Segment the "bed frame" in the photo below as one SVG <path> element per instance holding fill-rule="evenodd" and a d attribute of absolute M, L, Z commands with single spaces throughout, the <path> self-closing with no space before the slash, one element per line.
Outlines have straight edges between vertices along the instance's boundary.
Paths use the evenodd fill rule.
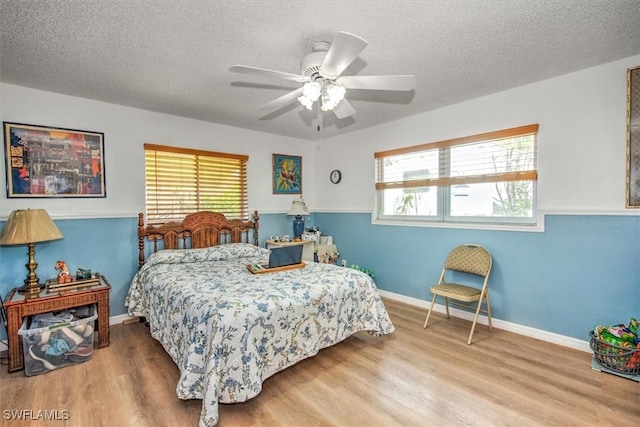
<path fill-rule="evenodd" d="M 257 209 L 253 214 L 251 220 L 227 219 L 223 214 L 209 211 L 202 211 L 189 214 L 180 222 L 172 221 L 162 224 L 156 224 L 144 225 L 144 214 L 139 212 L 138 227 L 139 269 L 145 263 L 145 240 L 153 243 L 152 253 L 164 249 L 175 249 L 202 248 L 231 243 L 252 243 L 258 247 L 259 216 Z M 162 242 L 161 248 L 157 243 Z"/>

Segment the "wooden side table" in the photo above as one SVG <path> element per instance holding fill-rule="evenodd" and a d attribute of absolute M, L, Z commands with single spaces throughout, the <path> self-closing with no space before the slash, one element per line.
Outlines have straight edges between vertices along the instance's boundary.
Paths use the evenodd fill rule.
<path fill-rule="evenodd" d="M 315 250 L 313 241 L 302 240 L 300 241 L 288 241 L 290 242 L 268 240 L 265 242 L 268 249 L 289 246 L 294 246 L 303 245 L 302 261 L 310 262 L 314 262 L 314 254 Z"/>
<path fill-rule="evenodd" d="M 24 317 L 31 315 L 61 310 L 96 303 L 98 315 L 97 324 L 97 344 L 98 348 L 108 346 L 110 342 L 109 331 L 109 292 L 111 287 L 104 276 L 97 274 L 98 284 L 88 288 L 84 288 L 49 292 L 44 288 L 38 297 L 28 298 L 18 292 L 17 288 L 10 291 L 4 304 L 7 314 L 8 347 L 9 355 L 8 372 L 14 372 L 24 368 L 22 337 L 17 333 L 22 325 Z"/>

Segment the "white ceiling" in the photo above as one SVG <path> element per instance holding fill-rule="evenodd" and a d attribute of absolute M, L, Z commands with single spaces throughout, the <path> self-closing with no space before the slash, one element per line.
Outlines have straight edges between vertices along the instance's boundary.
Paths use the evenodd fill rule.
<path fill-rule="evenodd" d="M 319 140 L 619 59 L 640 54 L 640 0 L 561 0 L 347 1 L 81 0 L 0 0 L 0 81 L 13 84 L 308 140 Z M 318 40 L 331 41 L 336 31 L 346 31 L 364 38 L 370 44 L 344 74 L 370 75 L 415 74 L 418 86 L 411 92 L 349 91 L 346 96 L 359 113 L 349 119 L 337 120 L 332 113 L 325 113 L 325 130 L 317 132 L 314 120 L 317 115 L 296 104 L 266 115 L 258 107 L 298 87 L 299 83 L 230 73 L 229 66 L 242 64 L 298 74 L 300 61 Z"/>

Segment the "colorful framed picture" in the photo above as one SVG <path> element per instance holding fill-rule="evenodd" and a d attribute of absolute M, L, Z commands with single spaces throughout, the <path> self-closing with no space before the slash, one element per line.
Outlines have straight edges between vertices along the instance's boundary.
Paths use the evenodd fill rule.
<path fill-rule="evenodd" d="M 5 146 L 7 185 L 7 198 L 106 198 L 104 163 L 104 133 L 15 123 L 3 122 Z"/>
<path fill-rule="evenodd" d="M 278 154 L 272 154 L 272 163 L 273 175 L 272 179 L 273 185 L 273 194 L 302 194 L 302 160 L 301 156 L 294 156 Z"/>

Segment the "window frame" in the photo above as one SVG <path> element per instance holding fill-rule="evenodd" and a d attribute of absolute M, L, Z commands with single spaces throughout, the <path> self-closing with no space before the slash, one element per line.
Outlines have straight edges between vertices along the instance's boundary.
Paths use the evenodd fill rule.
<path fill-rule="evenodd" d="M 439 227 L 510 229 L 540 229 L 537 205 L 538 201 L 537 187 L 538 171 L 537 167 L 538 135 L 539 124 L 532 124 L 523 126 L 435 142 L 393 149 L 374 153 L 375 169 L 375 206 L 371 222 L 388 225 L 433 226 Z M 452 198 L 452 186 L 464 184 L 509 182 L 510 181 L 529 181 L 531 186 L 531 216 L 522 217 L 494 216 L 471 216 L 451 215 Z M 451 147 L 488 143 L 494 141 L 521 137 L 533 135 L 532 168 L 524 171 L 507 172 L 456 177 L 450 174 L 451 164 L 450 151 Z M 443 176 L 423 180 L 384 182 L 382 176 L 384 159 L 393 156 L 433 152 L 437 150 L 439 164 L 438 169 L 439 175 L 445 170 Z M 384 214 L 384 190 L 396 188 L 414 188 L 423 186 L 436 190 L 437 212 L 433 215 Z M 404 170 L 405 177 L 408 170 Z"/>
<path fill-rule="evenodd" d="M 226 183 L 232 186 L 238 186 L 240 190 L 236 194 L 239 215 L 222 209 L 216 209 L 216 212 L 222 213 L 228 218 L 249 218 L 248 187 L 248 177 L 247 164 L 249 159 L 248 155 L 219 152 L 188 148 L 145 143 L 144 147 L 145 171 L 145 210 L 147 223 L 151 224 L 175 220 L 181 220 L 186 214 L 202 210 L 213 210 L 207 206 L 211 201 L 204 198 L 210 197 L 224 187 L 213 175 L 227 172 L 230 168 L 235 174 L 224 175 Z M 158 190 L 159 171 L 157 164 L 151 166 L 148 160 L 152 157 L 156 160 L 160 157 L 166 162 L 175 155 L 177 161 L 179 155 L 184 157 L 185 161 L 194 163 L 192 174 L 186 174 L 187 178 L 194 181 L 184 186 L 191 186 L 193 193 L 188 196 L 192 209 L 188 207 L 184 209 L 171 208 L 166 205 L 167 209 L 175 209 L 174 213 L 162 212 L 162 205 L 157 202 L 162 199 Z M 171 178 L 165 178 L 168 185 L 183 185 L 184 176 L 171 183 Z M 150 196 L 151 192 L 155 193 L 155 206 Z M 209 179 L 203 179 L 205 172 L 209 175 Z M 170 172 L 171 168 L 165 168 L 164 173 Z M 207 187 L 207 192 L 202 191 L 203 187 Z M 154 183 L 149 183 L 150 176 Z"/>

